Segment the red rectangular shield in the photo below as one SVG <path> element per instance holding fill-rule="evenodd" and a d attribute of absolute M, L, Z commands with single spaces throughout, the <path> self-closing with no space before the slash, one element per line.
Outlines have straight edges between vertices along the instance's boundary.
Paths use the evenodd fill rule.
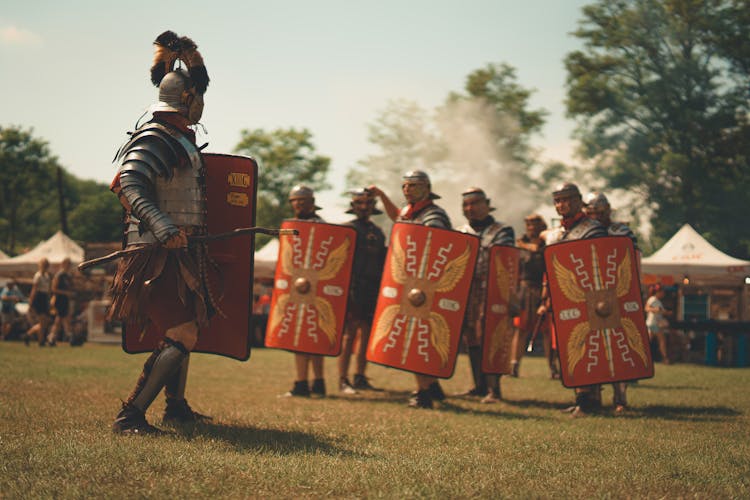
<path fill-rule="evenodd" d="M 442 378 L 449 378 L 453 374 L 469 290 L 477 258 L 479 239 L 474 235 L 409 223 L 400 222 L 394 224 L 367 351 L 367 359 L 376 363 L 412 372 Z"/>
<path fill-rule="evenodd" d="M 250 357 L 250 346 L 251 292 L 253 280 L 254 240 L 252 236 L 248 235 L 234 238 L 208 242 L 209 257 L 217 264 L 218 269 L 208 269 L 208 283 L 225 317 L 215 313 L 211 318 L 208 329 L 200 333 L 199 339 L 193 352 L 199 352 L 222 355 L 244 361 Z M 230 231 L 234 229 L 254 226 L 257 184 L 257 165 L 254 159 L 248 157 L 208 153 L 202 156 L 206 170 L 207 224 L 208 234 L 216 234 Z M 148 352 L 154 349 L 164 334 L 149 323 L 144 332 L 139 332 L 136 327 L 125 325 L 123 329 L 123 349 L 129 353 Z"/>
<path fill-rule="evenodd" d="M 485 317 L 482 341 L 482 372 L 489 374 L 507 374 L 511 373 L 513 329 L 511 311 L 513 303 L 517 301 L 519 273 L 520 249 L 511 246 L 495 245 L 489 249 L 489 258 L 487 292 L 485 307 Z"/>
<path fill-rule="evenodd" d="M 637 254 L 629 237 L 620 236 L 562 242 L 545 248 L 545 257 L 554 324 L 562 371 L 562 381 L 567 388 L 653 377 L 654 372 L 645 320 L 637 268 Z"/>
<path fill-rule="evenodd" d="M 281 236 L 273 292 L 265 343 L 267 347 L 278 348 L 302 353 L 331 356 L 336 356 L 340 353 L 357 232 L 351 227 L 310 221 L 290 220 L 282 224 L 283 229 L 295 229 L 300 233 L 296 236 Z"/>

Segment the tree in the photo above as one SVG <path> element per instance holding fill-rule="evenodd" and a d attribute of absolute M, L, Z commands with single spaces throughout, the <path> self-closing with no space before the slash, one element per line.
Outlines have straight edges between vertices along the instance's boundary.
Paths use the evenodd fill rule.
<path fill-rule="evenodd" d="M 491 64 L 468 75 L 464 93 L 450 93 L 444 104 L 432 111 L 425 110 L 415 103 L 402 100 L 390 102 L 369 128 L 369 141 L 378 148 L 377 153 L 369 156 L 348 172 L 347 181 L 350 186 L 376 184 L 387 192 L 397 192 L 403 173 L 414 168 L 428 171 L 436 191 L 450 200 L 444 205 L 449 212 L 457 212 L 461 192 L 468 186 L 481 186 L 495 200 L 501 199 L 508 208 L 503 215 L 504 220 L 520 220 L 538 201 L 538 185 L 559 174 L 559 164 L 549 171 L 537 161 L 536 153 L 529 144 L 532 137 L 542 129 L 546 111 L 529 109 L 529 98 L 533 92 L 517 84 L 514 68 L 506 64 Z"/>
<path fill-rule="evenodd" d="M 240 141 L 235 148 L 236 153 L 254 157 L 259 164 L 258 199 L 256 218 L 258 226 L 278 227 L 283 219 L 292 216 L 292 211 L 287 201 L 289 192 L 294 185 L 303 183 L 316 190 L 328 188 L 325 178 L 330 164 L 330 158 L 316 154 L 311 133 L 306 129 L 299 130 L 291 128 L 277 129 L 270 132 L 259 129 L 242 131 Z M 269 239 L 261 235 L 257 238 L 259 247 Z"/>
<path fill-rule="evenodd" d="M 52 156 L 45 141 L 32 137 L 32 130 L 24 130 L 19 127 L 0 127 L 0 234 L 5 247 L 10 253 L 14 253 L 18 245 L 30 245 L 47 236 L 51 228 L 56 227 L 57 220 L 51 220 L 48 216 L 51 210 L 53 214 L 57 212 L 57 204 L 50 202 L 49 193 L 55 192 L 56 169 L 58 165 L 56 157 Z"/>
<path fill-rule="evenodd" d="M 566 58 L 568 115 L 578 119 L 577 137 L 581 140 L 581 155 L 590 160 L 609 188 L 629 189 L 641 195 L 641 209 L 653 209 L 654 243 L 660 244 L 687 221 L 717 246 L 734 255 L 750 257 L 750 236 L 738 234 L 737 228 L 745 226 L 742 216 L 750 200 L 750 124 L 748 120 L 750 81 L 749 2 L 744 0 L 602 0 L 583 9 L 584 17 L 574 35 L 584 41 L 584 49 L 570 53 Z"/>

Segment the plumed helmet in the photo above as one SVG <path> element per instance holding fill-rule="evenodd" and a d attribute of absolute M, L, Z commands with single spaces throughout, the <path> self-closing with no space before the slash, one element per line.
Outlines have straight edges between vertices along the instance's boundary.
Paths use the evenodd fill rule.
<path fill-rule="evenodd" d="M 407 172 L 402 176 L 402 180 L 407 181 L 424 182 L 430 189 L 429 199 L 438 199 L 442 197 L 432 192 L 431 187 L 431 182 L 429 177 L 427 173 L 421 170 L 412 170 Z"/>
<path fill-rule="evenodd" d="M 572 196 L 574 195 L 581 196 L 581 193 L 577 185 L 569 182 L 564 182 L 557 185 L 553 190 L 552 195 L 555 196 Z"/>
<path fill-rule="evenodd" d="M 197 49 L 197 45 L 188 37 L 180 37 L 172 31 L 165 31 L 157 37 L 154 42 L 155 50 L 154 59 L 150 70 L 152 83 L 159 88 L 159 102 L 151 108 L 151 111 L 172 111 L 187 113 L 188 107 L 185 97 L 187 93 L 202 96 L 206 92 L 209 81 L 208 74 L 201 55 Z M 188 68 L 175 67 L 179 62 Z"/>
<path fill-rule="evenodd" d="M 588 210 L 599 212 L 604 212 L 610 209 L 610 204 L 607 198 L 603 193 L 596 192 L 592 192 L 587 194 L 584 200 L 584 203 Z"/>
<path fill-rule="evenodd" d="M 463 198 L 470 197 L 478 197 L 482 199 L 486 200 L 487 204 L 490 205 L 490 200 L 488 199 L 484 190 L 478 187 L 470 187 L 465 191 L 461 193 Z M 496 210 L 496 208 L 490 206 L 488 210 L 492 211 Z"/>

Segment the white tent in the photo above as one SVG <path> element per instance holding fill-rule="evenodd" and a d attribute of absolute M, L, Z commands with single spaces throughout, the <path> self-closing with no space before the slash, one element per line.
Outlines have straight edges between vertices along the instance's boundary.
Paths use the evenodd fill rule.
<path fill-rule="evenodd" d="M 55 266 L 60 264 L 64 258 L 69 257 L 74 267 L 84 260 L 84 250 L 61 231 L 58 232 L 29 251 L 16 257 L 0 260 L 0 276 L 13 276 L 33 274 L 37 270 L 38 262 L 43 258 L 47 258 L 51 265 Z"/>
<path fill-rule="evenodd" d="M 254 279 L 273 279 L 274 277 L 279 248 L 279 242 L 278 238 L 274 238 L 254 254 Z"/>
<path fill-rule="evenodd" d="M 685 224 L 665 245 L 652 255 L 642 259 L 642 270 L 643 274 L 670 275 L 679 278 L 686 276 L 703 276 L 722 277 L 740 279 L 750 275 L 750 261 L 741 260 L 725 254 L 714 247 L 692 228 L 689 224 Z"/>

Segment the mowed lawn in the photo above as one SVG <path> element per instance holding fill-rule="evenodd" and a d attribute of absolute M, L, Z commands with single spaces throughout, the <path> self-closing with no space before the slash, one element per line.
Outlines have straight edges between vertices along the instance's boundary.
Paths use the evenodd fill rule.
<path fill-rule="evenodd" d="M 414 383 L 410 374 L 373 365 L 368 368 L 373 383 L 386 391 L 346 397 L 338 396 L 336 360 L 326 360 L 328 399 L 277 398 L 293 384 L 293 356 L 288 352 L 257 348 L 248 362 L 198 354 L 192 356 L 187 396 L 194 409 L 214 416 L 213 423 L 173 429 L 173 434 L 159 438 L 112 435 L 110 425 L 120 403 L 131 389 L 147 355 L 126 355 L 118 346 L 90 344 L 75 349 L 63 344 L 55 348 L 26 347 L 19 342 L 0 342 L 0 498 L 88 497 L 102 498 L 312 497 L 460 498 L 467 497 L 750 497 L 750 369 L 710 368 L 694 364 L 658 365 L 655 377 L 629 388 L 630 412 L 616 417 L 611 412 L 611 387 L 605 389 L 606 412 L 578 420 L 558 411 L 572 402 L 574 393 L 549 378 L 542 358 L 525 358 L 519 379 L 503 379 L 503 404 L 483 405 L 477 401 L 452 397 L 436 411 L 410 409 L 405 404 Z M 454 378 L 442 383 L 449 395 L 469 388 L 468 360 L 461 354 Z M 161 395 L 147 415 L 158 426 L 164 403 Z"/>

